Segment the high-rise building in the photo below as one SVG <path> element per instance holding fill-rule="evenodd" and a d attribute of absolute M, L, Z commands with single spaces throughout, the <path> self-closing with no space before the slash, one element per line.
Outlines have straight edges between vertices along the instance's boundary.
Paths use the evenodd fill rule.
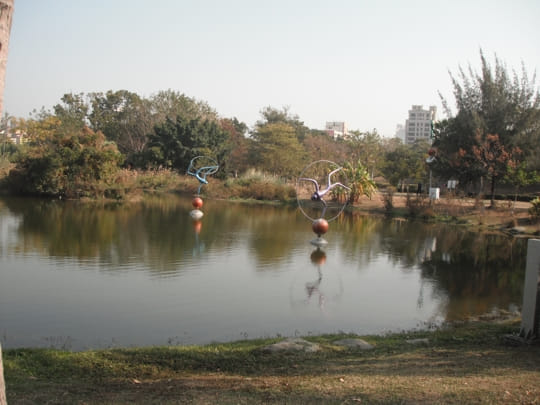
<path fill-rule="evenodd" d="M 5 84 L 5 78 L 7 62 L 8 50 L 12 20 L 14 4 L 14 0 L 0 0 L 0 115 L 3 111 L 3 96 Z"/>
<path fill-rule="evenodd" d="M 412 144 L 419 140 L 425 140 L 431 143 L 432 127 L 433 123 L 436 119 L 436 106 L 430 106 L 428 110 L 424 110 L 422 105 L 413 105 L 411 110 L 409 110 L 409 117 L 406 121 L 405 126 L 405 138 L 404 140 L 406 144 Z"/>

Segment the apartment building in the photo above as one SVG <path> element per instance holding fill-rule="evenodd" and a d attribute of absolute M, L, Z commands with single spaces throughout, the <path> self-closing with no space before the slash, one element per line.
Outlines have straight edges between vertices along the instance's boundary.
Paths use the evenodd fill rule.
<path fill-rule="evenodd" d="M 331 136 L 335 138 L 347 136 L 348 134 L 348 130 L 346 125 L 345 122 L 341 122 L 334 121 L 330 122 L 326 122 L 325 129 L 326 133 Z"/>
<path fill-rule="evenodd" d="M 412 108 L 408 113 L 409 114 L 405 124 L 405 135 L 404 142 L 407 144 L 412 144 L 419 140 L 425 140 L 431 143 L 432 128 L 432 124 L 436 119 L 436 113 L 437 109 L 436 106 L 430 106 L 428 110 L 423 109 L 423 105 L 413 105 Z"/>

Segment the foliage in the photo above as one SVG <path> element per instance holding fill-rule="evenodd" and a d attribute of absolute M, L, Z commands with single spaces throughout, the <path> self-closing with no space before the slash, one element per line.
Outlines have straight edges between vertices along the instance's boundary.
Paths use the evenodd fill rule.
<path fill-rule="evenodd" d="M 33 122 L 27 127 L 30 140 L 17 158 L 15 169 L 10 172 L 9 179 L 11 186 L 21 193 L 50 196 L 58 196 L 70 198 L 79 198 L 84 196 L 95 197 L 104 196 L 106 189 L 112 185 L 122 158 L 115 145 L 106 141 L 102 133 L 93 131 L 85 126 L 80 132 L 70 135 L 66 135 L 60 122 L 54 118 L 50 117 L 41 123 Z"/>
<path fill-rule="evenodd" d="M 238 178 L 233 178 L 225 180 L 223 194 L 230 198 L 250 199 L 271 201 L 275 200 L 282 201 L 289 201 L 294 199 L 296 195 L 295 188 L 289 183 L 285 182 L 278 176 L 266 174 L 256 170 L 249 170 Z"/>
<path fill-rule="evenodd" d="M 258 127 L 252 135 L 254 141 L 252 145 L 252 152 L 253 164 L 258 168 L 289 179 L 294 177 L 300 170 L 305 161 L 305 153 L 296 135 L 295 128 L 291 125 L 280 121 L 275 123 L 268 123 Z"/>
<path fill-rule="evenodd" d="M 467 73 L 460 67 L 458 77 L 451 76 L 457 109 L 457 115 L 453 115 L 446 100 L 441 95 L 448 119 L 435 125 L 433 146 L 438 149 L 438 158 L 433 167 L 437 174 L 447 177 L 457 178 L 461 184 L 472 184 L 487 175 L 493 183 L 505 175 L 502 163 L 495 172 L 487 167 L 484 161 L 479 160 L 479 149 L 486 148 L 486 136 L 498 135 L 499 149 L 509 152 L 519 149 L 523 152 L 522 160 L 529 160 L 529 167 L 540 166 L 540 161 L 536 160 L 540 155 L 540 96 L 535 84 L 535 77 L 530 82 L 524 67 L 520 78 L 516 72 L 509 74 L 505 65 L 496 57 L 493 69 L 480 50 L 481 72 L 477 74 L 470 66 Z"/>
<path fill-rule="evenodd" d="M 527 170 L 526 166 L 526 162 L 521 161 L 518 165 L 513 165 L 510 167 L 508 167 L 506 174 L 503 180 L 507 183 L 514 185 L 515 189 L 515 197 L 514 202 L 517 201 L 517 196 L 520 188 L 533 184 L 540 182 L 540 176 L 537 171 L 533 171 Z"/>
<path fill-rule="evenodd" d="M 289 125 L 294 128 L 295 135 L 301 143 L 305 137 L 310 131 L 300 119 L 298 115 L 289 113 L 290 107 L 284 106 L 281 110 L 270 106 L 268 106 L 259 111 L 263 119 L 256 122 L 256 128 L 260 128 L 268 124 L 276 124 L 280 123 Z"/>
<path fill-rule="evenodd" d="M 491 206 L 494 202 L 495 186 L 496 182 L 507 174 L 508 169 L 517 167 L 517 160 L 521 154 L 521 150 L 515 146 L 510 152 L 501 144 L 498 135 L 487 134 L 482 140 L 479 133 L 477 136 L 477 145 L 473 145 L 472 151 L 476 159 L 482 166 L 486 174 L 491 180 Z"/>
<path fill-rule="evenodd" d="M 335 162 L 345 162 L 349 158 L 351 153 L 350 149 L 351 143 L 339 138 L 335 139 L 323 131 L 316 131 L 314 130 L 307 134 L 306 134 L 302 142 L 303 149 L 304 149 L 307 156 L 314 161 L 319 160 L 329 160 Z"/>
<path fill-rule="evenodd" d="M 354 130 L 351 138 L 347 139 L 352 156 L 352 161 L 361 161 L 365 163 L 366 170 L 370 173 L 370 177 L 373 179 L 377 170 L 379 170 L 383 159 L 383 144 L 380 136 L 375 129 L 374 131 L 362 133 Z"/>
<path fill-rule="evenodd" d="M 376 189 L 375 181 L 371 180 L 368 172 L 365 166 L 359 161 L 357 161 L 356 166 L 349 162 L 346 163 L 343 168 L 344 174 L 349 181 L 348 186 L 352 189 L 349 193 L 349 203 L 357 203 L 363 195 L 371 198 Z M 339 187 L 333 190 L 342 189 Z"/>
<path fill-rule="evenodd" d="M 61 99 L 62 103 L 55 105 L 54 108 L 55 116 L 62 124 L 59 129 L 63 130 L 65 134 L 81 131 L 87 124 L 87 118 L 89 110 L 89 106 L 85 101 L 85 97 L 84 93 L 75 94 L 69 93 L 64 95 Z"/>
<path fill-rule="evenodd" d="M 540 220 L 540 198 L 538 197 L 537 197 L 531 201 L 531 206 L 529 209 L 529 215 L 530 215 L 532 219 L 537 221 Z"/>
<path fill-rule="evenodd" d="M 381 169 L 383 174 L 392 185 L 397 185 L 407 179 L 415 182 L 423 180 L 426 176 L 426 165 L 425 163 L 428 149 L 428 145 L 424 143 L 416 143 L 418 144 L 408 145 L 401 144 L 395 145 L 394 149 L 385 154 L 385 161 Z"/>
<path fill-rule="evenodd" d="M 212 157 L 220 163 L 229 150 L 228 133 L 224 130 L 214 121 L 195 119 L 189 120 L 179 116 L 174 120 L 167 118 L 164 124 L 156 127 L 150 137 L 149 147 L 141 156 L 147 166 L 168 168 L 173 169 L 181 173 L 186 172 L 190 161 L 195 157 L 201 155 Z"/>
<path fill-rule="evenodd" d="M 220 162 L 220 170 L 217 174 L 218 177 L 224 177 L 229 176 L 238 177 L 239 174 L 245 172 L 249 167 L 249 151 L 252 140 L 245 137 L 248 129 L 246 125 L 235 118 L 232 119 L 221 119 L 219 122 L 220 127 L 228 134 L 228 139 L 226 149 L 229 152 L 224 154 L 224 156 Z"/>
<path fill-rule="evenodd" d="M 94 93 L 90 94 L 92 111 L 88 117 L 90 124 L 94 130 L 103 132 L 107 139 L 116 143 L 120 151 L 130 159 L 131 155 L 141 152 L 145 148 L 147 141 L 147 136 L 151 131 L 155 123 L 152 114 L 152 108 L 149 101 L 141 98 L 136 94 L 125 90 L 115 91 L 109 91 L 105 93 Z"/>

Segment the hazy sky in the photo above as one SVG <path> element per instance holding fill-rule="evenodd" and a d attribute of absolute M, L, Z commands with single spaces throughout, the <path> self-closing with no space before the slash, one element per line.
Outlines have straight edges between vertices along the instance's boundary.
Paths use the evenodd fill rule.
<path fill-rule="evenodd" d="M 492 63 L 495 54 L 511 69 L 520 72 L 522 61 L 530 76 L 540 69 L 540 0 L 408 0 L 270 0 L 16 0 L 10 43 L 4 100 L 6 113 L 25 118 L 34 109 L 52 109 L 66 92 L 83 93 L 125 89 L 147 98 L 160 90 L 171 89 L 206 102 L 224 117 L 236 117 L 251 127 L 260 117 L 260 110 L 267 106 L 278 108 L 288 106 L 308 127 L 322 129 L 326 121 L 345 121 L 350 129 L 365 131 L 375 128 L 381 135 L 393 137 L 397 124 L 404 124 L 412 104 L 436 105 L 442 115 L 439 91 L 454 104 L 449 72 L 457 73 L 459 66 L 480 69 L 480 47 Z"/>

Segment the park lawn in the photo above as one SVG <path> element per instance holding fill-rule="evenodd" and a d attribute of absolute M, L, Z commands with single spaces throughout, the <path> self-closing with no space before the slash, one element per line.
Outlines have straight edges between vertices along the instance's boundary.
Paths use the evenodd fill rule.
<path fill-rule="evenodd" d="M 540 344 L 514 344 L 504 337 L 519 332 L 519 321 L 471 322 L 430 331 L 406 332 L 381 336 L 366 336 L 362 338 L 376 347 L 372 351 L 347 350 L 332 343 L 348 335 L 329 335 L 305 338 L 319 344 L 323 350 L 315 353 L 268 353 L 261 348 L 279 339 L 254 340 L 201 346 L 178 346 L 101 350 L 74 352 L 46 349 L 4 349 L 4 364 L 8 404 L 217 404 L 526 404 L 540 404 Z M 411 344 L 406 340 L 428 338 L 429 343 Z"/>

